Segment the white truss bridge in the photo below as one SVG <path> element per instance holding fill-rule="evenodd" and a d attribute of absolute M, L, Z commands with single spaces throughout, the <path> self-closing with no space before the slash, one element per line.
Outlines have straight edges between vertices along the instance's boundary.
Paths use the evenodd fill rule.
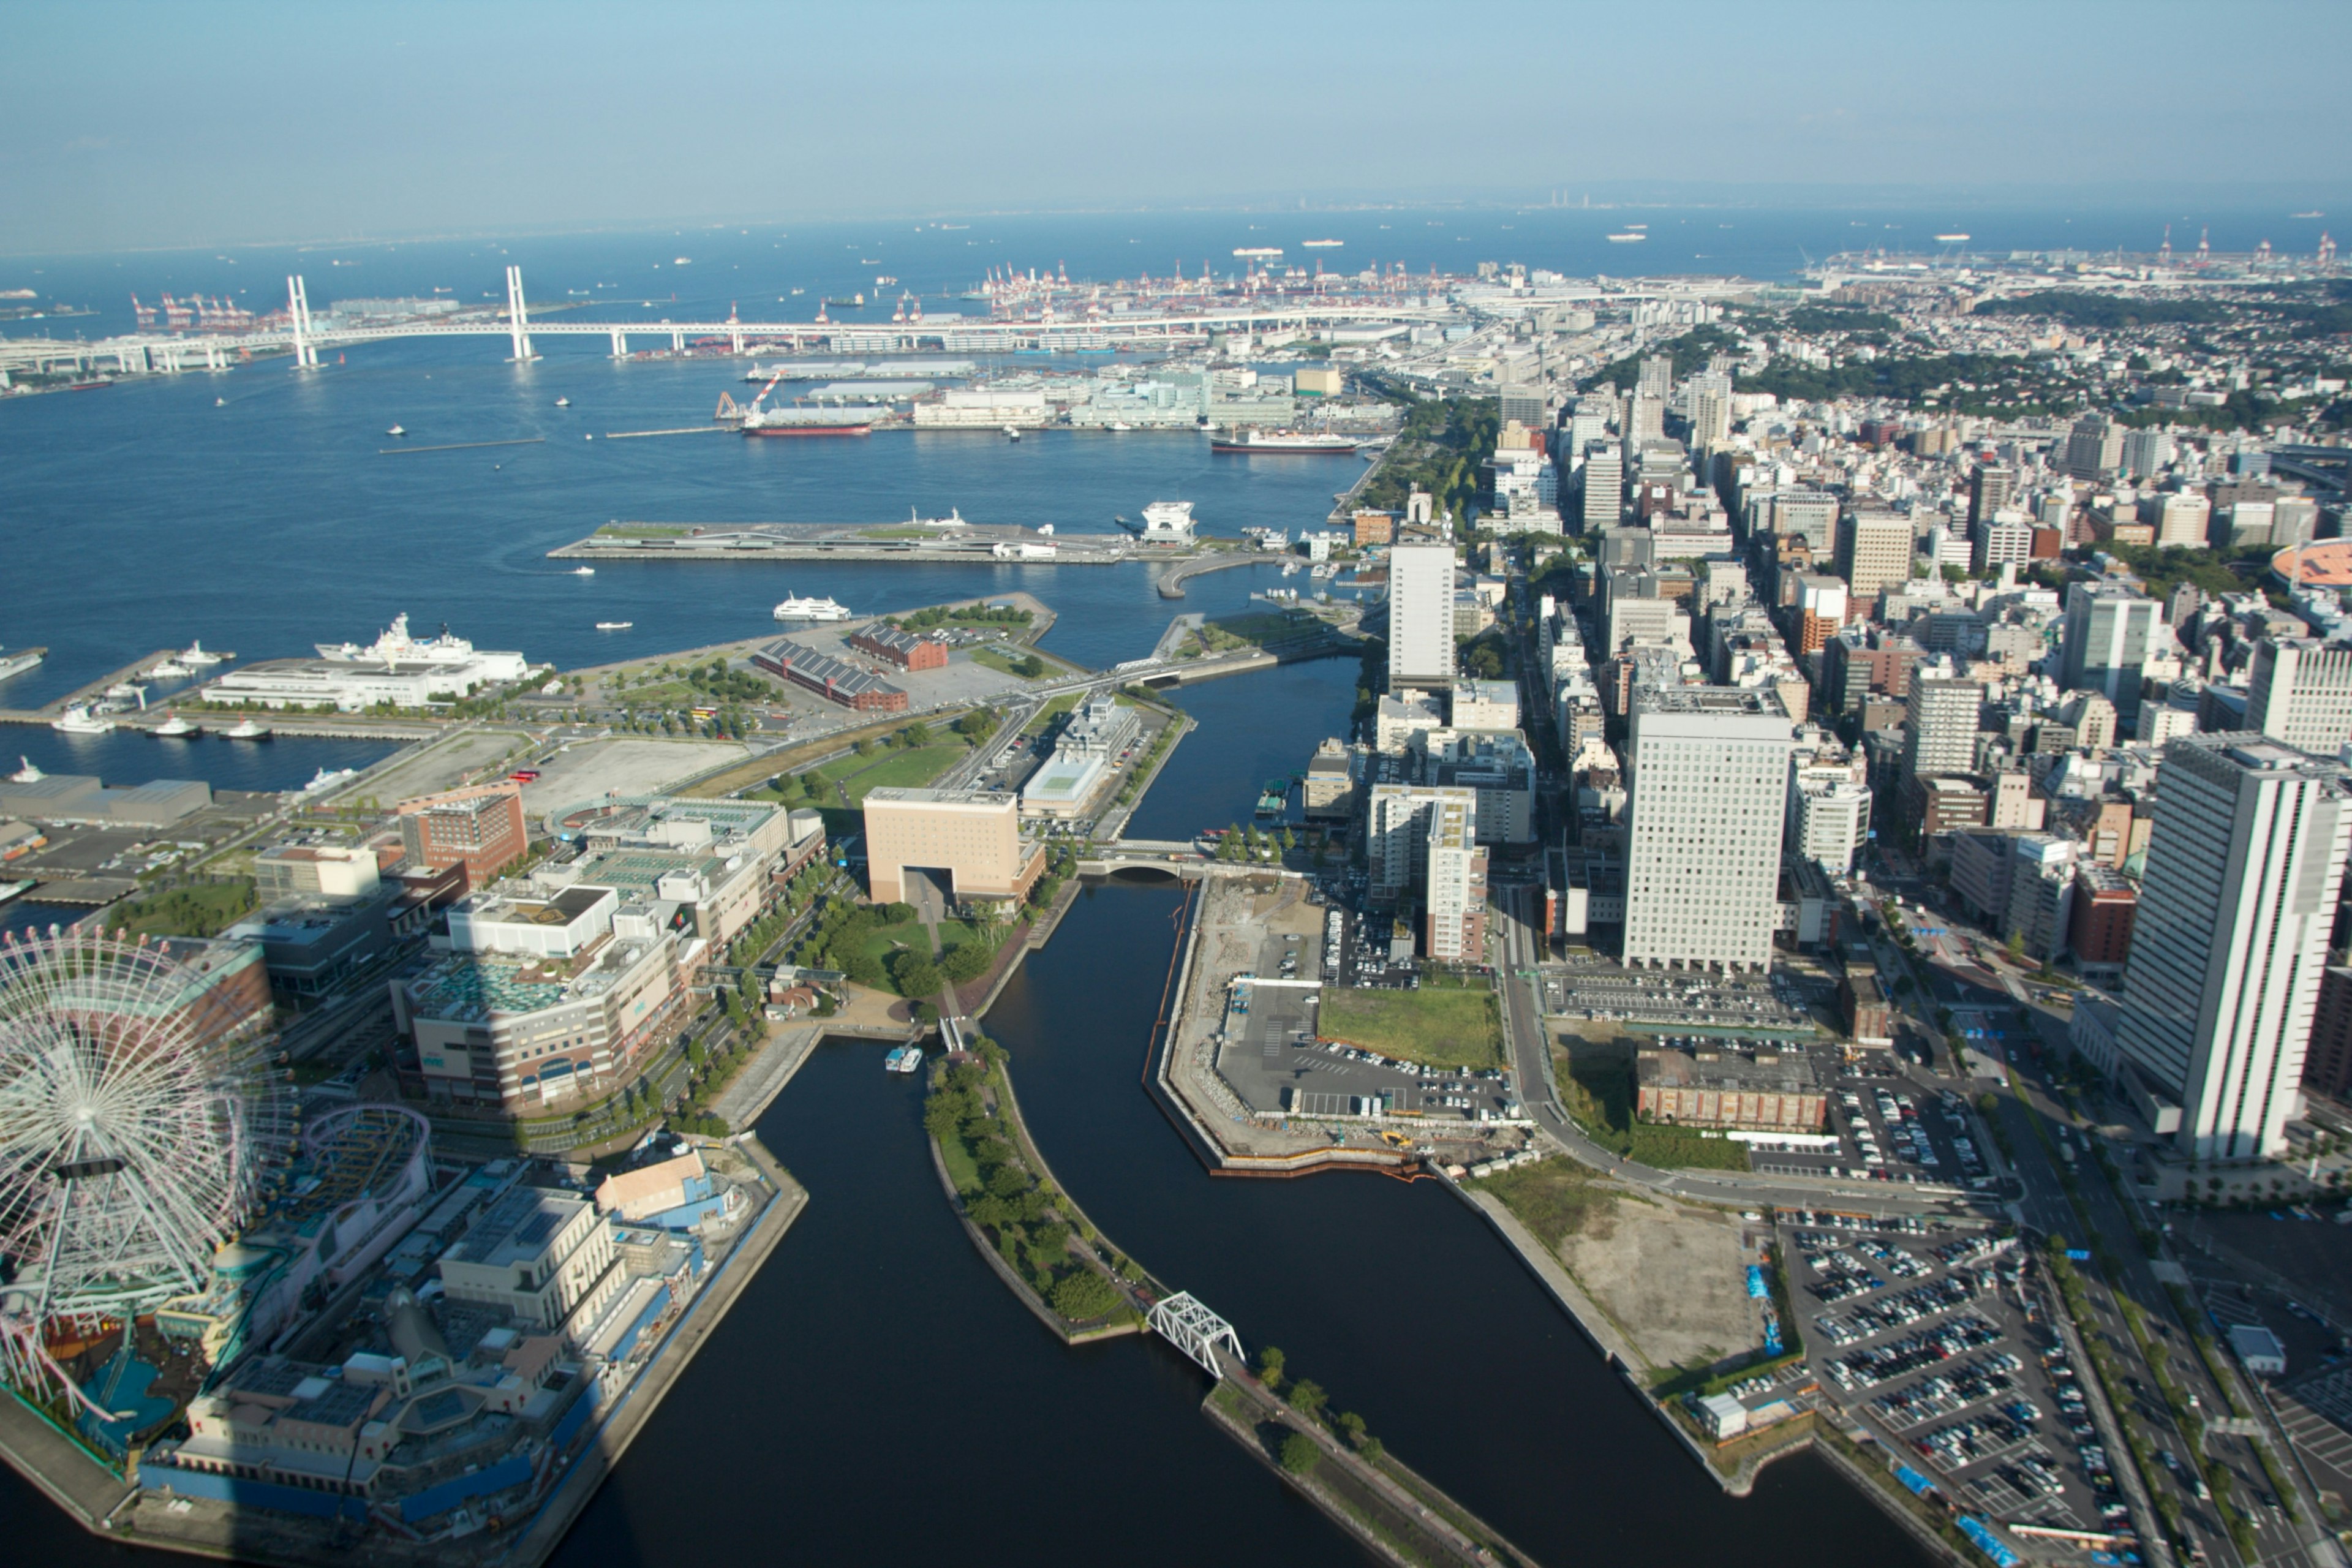
<path fill-rule="evenodd" d="M 1149 1316 L 1150 1328 L 1171 1342 L 1213 1377 L 1223 1378 L 1227 1369 L 1220 1363 L 1217 1352 L 1220 1346 L 1228 1351 L 1236 1363 L 1246 1364 L 1243 1348 L 1234 1327 L 1188 1292 L 1181 1292 L 1155 1303 Z"/>

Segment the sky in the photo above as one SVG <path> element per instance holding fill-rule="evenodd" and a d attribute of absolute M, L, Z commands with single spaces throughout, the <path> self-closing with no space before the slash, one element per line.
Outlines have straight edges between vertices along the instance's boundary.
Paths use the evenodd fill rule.
<path fill-rule="evenodd" d="M 2341 130 L 2342 84 L 2352 63 L 2352 5 L 2337 0 L 1873 2 L 1421 4 L 1030 4 L 1024 0 L 604 4 L 594 0 L 384 4 L 14 0 L 0 9 L 10 87 L 0 98 L 0 255 L 654 224 L 1278 203 L 1539 199 L 1551 189 L 1754 200 L 1902 193 L 2018 202 L 2043 194 L 2206 192 L 2254 181 L 2291 201 L 2318 201 L 2352 188 L 2352 141 Z"/>

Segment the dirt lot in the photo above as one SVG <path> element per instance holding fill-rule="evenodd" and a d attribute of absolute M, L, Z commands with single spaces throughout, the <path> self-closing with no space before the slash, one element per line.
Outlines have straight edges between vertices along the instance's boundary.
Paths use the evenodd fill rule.
<path fill-rule="evenodd" d="M 595 742 L 573 747 L 542 764 L 542 776 L 524 788 L 524 808 L 534 816 L 614 792 L 625 795 L 657 793 L 667 783 L 748 753 L 748 748 L 735 742 L 676 741 L 636 738 Z"/>
<path fill-rule="evenodd" d="M 1740 1221 L 1712 1211 L 1628 1194 L 1567 1238 L 1559 1250 L 1563 1261 L 1586 1290 L 1607 1310 L 1652 1365 L 1661 1368 L 1699 1359 L 1711 1363 L 1754 1348 L 1761 1343 L 1759 1314 L 1747 1297 Z"/>

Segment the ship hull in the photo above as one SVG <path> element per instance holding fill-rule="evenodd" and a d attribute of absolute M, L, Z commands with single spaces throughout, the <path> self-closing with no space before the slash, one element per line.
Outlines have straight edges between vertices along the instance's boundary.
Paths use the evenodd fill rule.
<path fill-rule="evenodd" d="M 1359 448 L 1359 443 L 1344 443 L 1305 445 L 1257 443 L 1241 441 L 1212 440 L 1212 453 L 1296 457 L 1323 457 L 1353 455 Z"/>
<path fill-rule="evenodd" d="M 742 434 L 748 437 L 865 437 L 870 434 L 871 426 L 866 425 L 850 426 L 769 426 L 743 427 Z"/>

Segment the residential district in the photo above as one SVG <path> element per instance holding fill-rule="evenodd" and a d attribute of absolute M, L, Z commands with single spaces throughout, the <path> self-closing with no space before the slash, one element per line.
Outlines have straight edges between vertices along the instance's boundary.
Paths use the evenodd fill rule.
<path fill-rule="evenodd" d="M 1045 604 L 994 598 L 589 672 L 412 639 L 212 681 L 190 710 L 334 708 L 430 726 L 370 774 L 279 800 L 21 776 L 0 795 L 11 849 L 144 872 L 133 900 L 0 950 L 0 1046 L 28 1061 L 68 1018 L 137 1054 L 245 1066 L 237 1145 L 171 1149 L 60 1124 L 6 1237 L 5 1344 L 20 1426 L 118 1479 L 92 1521 L 199 1542 L 207 1519 L 282 1518 L 289 1559 L 329 1539 L 453 1542 L 534 1528 L 700 1297 L 772 1242 L 799 1190 L 741 1129 L 823 1033 L 956 1046 L 1076 875 L 1180 878 L 1198 889 L 1150 1077 L 1207 1164 L 1287 1174 L 1351 1163 L 1437 1177 L 1481 1212 L 1727 1487 L 1777 1454 L 1811 1446 L 1956 1561 L 2328 1563 L 2352 1488 L 2352 1240 L 2342 1188 L 2352 1121 L 2352 643 L 2342 294 L 2333 258 L 2151 257 L 1846 258 L 1796 288 L 1588 285 L 1500 264 L 1413 291 L 1419 318 L 1324 350 L 1331 394 L 1387 408 L 1393 437 L 1331 520 L 1254 543 L 1348 571 L 1361 605 L 1270 593 L 1264 615 L 1175 622 L 1154 657 L 1104 673 L 1048 663 L 1033 647 Z M 1357 704 L 1241 822 L 1144 842 L 1124 824 L 1189 721 L 1163 692 L 1191 678 L 1327 656 L 1361 659 Z M 200 1212 L 153 1202 L 187 1168 Z"/>

